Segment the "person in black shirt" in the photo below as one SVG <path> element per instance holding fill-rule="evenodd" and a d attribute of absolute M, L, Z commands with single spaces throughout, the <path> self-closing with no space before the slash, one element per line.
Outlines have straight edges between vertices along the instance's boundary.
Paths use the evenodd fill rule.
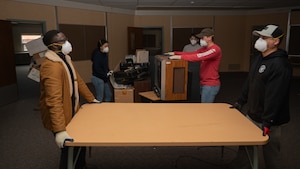
<path fill-rule="evenodd" d="M 289 96 L 289 92 L 292 75 L 292 68 L 288 60 L 287 52 L 278 48 L 279 45 L 282 41 L 284 35 L 281 29 L 276 25 L 268 25 L 260 31 L 256 30 L 252 34 L 259 37 L 254 46 L 259 52 L 257 56 L 255 56 L 251 65 L 248 77 L 242 91 L 242 94 L 235 104 L 230 108 L 236 108 L 241 110 L 242 106 L 248 103 L 249 108 L 246 114 L 249 119 L 262 129 L 262 133 L 264 136 L 269 135 L 269 140 L 267 144 L 263 146 L 263 151 L 265 163 L 267 169 L 282 169 L 284 166 L 282 151 L 282 135 L 284 131 L 284 125 L 290 121 Z"/>
<path fill-rule="evenodd" d="M 95 88 L 96 92 L 96 98 L 101 102 L 111 102 L 112 100 L 112 92 L 109 83 L 109 75 L 110 77 L 113 73 L 114 72 L 109 70 L 108 61 L 109 44 L 108 41 L 102 39 L 98 41 L 97 46 L 98 48 L 94 50 L 92 57 L 92 82 Z"/>

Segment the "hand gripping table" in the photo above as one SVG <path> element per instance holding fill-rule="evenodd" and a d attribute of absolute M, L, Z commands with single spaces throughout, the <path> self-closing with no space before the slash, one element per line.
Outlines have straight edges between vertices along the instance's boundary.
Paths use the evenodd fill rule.
<path fill-rule="evenodd" d="M 72 169 L 76 160 L 73 159 L 74 146 L 254 146 L 253 157 L 250 162 L 254 169 L 258 169 L 258 155 L 257 146 L 266 144 L 268 140 L 268 136 L 262 136 L 262 131 L 236 109 L 229 109 L 230 105 L 225 103 L 137 103 L 101 103 L 99 104 L 86 104 L 82 106 L 67 127 L 67 131 L 70 136 L 74 138 L 74 142 L 66 142 L 66 146 L 69 146 L 68 163 L 68 169 Z"/>

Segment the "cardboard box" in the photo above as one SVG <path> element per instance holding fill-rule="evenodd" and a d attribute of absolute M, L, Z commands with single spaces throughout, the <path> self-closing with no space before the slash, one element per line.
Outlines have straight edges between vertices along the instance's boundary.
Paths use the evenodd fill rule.
<path fill-rule="evenodd" d="M 145 63 L 149 62 L 149 51 L 141 49 L 137 49 L 136 52 L 136 63 Z"/>
<path fill-rule="evenodd" d="M 122 103 L 133 103 L 134 101 L 134 88 L 127 88 L 125 89 L 114 89 L 115 102 Z"/>
<path fill-rule="evenodd" d="M 44 38 L 42 37 L 39 38 L 34 40 L 33 40 L 25 44 L 30 56 L 33 56 L 34 54 L 42 52 L 47 50 L 48 49 L 44 44 L 42 39 Z"/>

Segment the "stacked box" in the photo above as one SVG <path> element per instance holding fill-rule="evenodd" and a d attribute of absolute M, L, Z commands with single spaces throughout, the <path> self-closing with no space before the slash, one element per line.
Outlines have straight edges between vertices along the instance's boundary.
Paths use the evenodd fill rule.
<path fill-rule="evenodd" d="M 131 88 L 119 89 L 114 89 L 115 102 L 122 103 L 133 103 L 134 101 L 134 88 L 130 87 Z"/>
<path fill-rule="evenodd" d="M 149 61 L 149 51 L 141 49 L 137 49 L 136 52 L 136 63 L 148 63 Z"/>

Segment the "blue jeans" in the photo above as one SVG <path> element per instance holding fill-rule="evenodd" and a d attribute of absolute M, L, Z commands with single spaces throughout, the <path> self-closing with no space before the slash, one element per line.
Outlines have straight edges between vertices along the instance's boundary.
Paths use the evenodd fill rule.
<path fill-rule="evenodd" d="M 95 88 L 96 92 L 96 99 L 101 102 L 111 102 L 112 100 L 112 93 L 109 85 L 108 82 L 105 82 L 101 79 L 95 76 L 92 76 L 92 82 Z"/>
<path fill-rule="evenodd" d="M 215 99 L 215 97 L 218 93 L 220 89 L 220 86 L 200 86 L 201 104 L 202 103 L 213 103 Z"/>

